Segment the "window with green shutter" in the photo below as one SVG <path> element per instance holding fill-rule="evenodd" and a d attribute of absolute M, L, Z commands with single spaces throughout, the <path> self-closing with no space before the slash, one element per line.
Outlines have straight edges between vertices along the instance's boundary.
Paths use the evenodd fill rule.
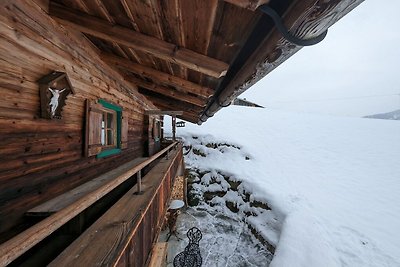
<path fill-rule="evenodd" d="M 128 147 L 128 118 L 123 116 L 122 108 L 104 100 L 102 99 L 96 101 L 91 101 L 87 100 L 86 109 L 86 140 L 85 153 L 88 157 L 93 156 L 100 158 L 110 156 L 116 154 L 121 153 L 121 150 Z"/>

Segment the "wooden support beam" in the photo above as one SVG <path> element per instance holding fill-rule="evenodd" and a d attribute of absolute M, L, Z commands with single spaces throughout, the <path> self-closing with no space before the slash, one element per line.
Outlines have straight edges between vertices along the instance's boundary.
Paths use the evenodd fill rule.
<path fill-rule="evenodd" d="M 49 10 L 50 15 L 60 22 L 84 33 L 109 41 L 124 45 L 139 51 L 147 53 L 159 58 L 208 75 L 217 78 L 224 77 L 230 65 L 223 62 L 193 51 L 135 31 L 128 28 L 116 25 L 112 25 L 106 21 L 55 3 L 51 1 Z"/>
<path fill-rule="evenodd" d="M 160 109 L 161 110 L 169 111 L 169 110 L 173 111 L 178 110 L 179 106 L 178 106 L 174 103 L 167 103 L 156 100 L 158 99 L 153 99 L 154 101 L 154 105 Z M 190 109 L 185 109 L 181 115 L 177 114 L 176 116 L 180 118 L 184 116 L 192 118 L 191 119 L 190 121 L 194 120 L 196 117 L 198 120 L 199 116 L 199 111 L 194 110 Z"/>
<path fill-rule="evenodd" d="M 183 111 L 174 111 L 158 110 L 146 110 L 145 113 L 147 115 L 168 115 L 172 116 L 181 115 L 183 114 Z"/>
<path fill-rule="evenodd" d="M 198 118 L 199 117 L 195 117 L 189 114 L 184 113 L 183 115 L 180 115 L 176 117 L 187 122 L 190 122 L 194 124 L 197 124 Z"/>
<path fill-rule="evenodd" d="M 153 104 L 157 106 L 158 108 L 161 104 L 162 105 L 164 106 L 163 110 L 180 110 L 184 111 L 193 112 L 198 116 L 205 109 L 201 107 L 200 107 L 187 103 L 172 98 L 166 97 L 149 92 L 149 94 L 139 91 L 139 92 L 144 94 L 147 99 L 153 102 Z"/>
<path fill-rule="evenodd" d="M 178 117 L 186 120 L 192 122 L 196 122 L 200 118 L 200 114 L 204 111 L 204 108 L 200 107 L 184 102 L 171 98 L 149 92 L 143 93 L 140 88 L 139 92 L 144 94 L 147 99 L 152 102 L 155 106 L 161 110 L 182 110 L 184 115 L 177 115 Z"/>
<path fill-rule="evenodd" d="M 173 86 L 180 90 L 200 96 L 204 98 L 210 97 L 214 92 L 210 88 L 204 87 L 200 85 L 186 80 L 179 77 L 168 74 L 143 65 L 138 64 L 128 59 L 117 56 L 107 53 L 102 53 L 101 58 L 107 63 L 116 67 L 124 69 L 132 72 L 139 75 L 149 78 L 153 81 L 157 83 L 165 84 Z"/>
<path fill-rule="evenodd" d="M 176 117 L 174 114 L 172 117 L 172 130 L 173 136 L 172 138 L 174 138 L 171 140 L 176 141 Z"/>
<path fill-rule="evenodd" d="M 182 115 L 177 115 L 178 118 L 194 123 L 197 123 L 199 119 L 199 112 L 185 109 L 185 110 Z M 155 105 L 162 110 L 175 110 L 176 108 L 180 108 L 173 103 L 168 103 L 157 101 L 157 99 L 151 99 L 151 98 L 148 100 L 153 100 Z"/>
<path fill-rule="evenodd" d="M 173 89 L 158 85 L 154 83 L 145 81 L 132 76 L 126 75 L 124 75 L 125 80 L 138 86 L 153 92 L 173 98 L 201 107 L 204 107 L 207 103 L 207 99 L 190 95 L 184 92 L 180 92 L 177 90 L 173 90 Z"/>
<path fill-rule="evenodd" d="M 184 112 L 184 114 L 176 116 L 179 119 L 196 124 L 198 120 L 198 115 L 197 117 L 192 115 L 191 113 Z"/>
<path fill-rule="evenodd" d="M 271 1 L 269 0 L 224 0 L 224 1 L 240 7 L 243 8 L 245 8 L 254 11 L 260 6 L 264 4 L 267 4 Z"/>
<path fill-rule="evenodd" d="M 197 124 L 198 118 L 199 117 L 195 117 L 189 114 L 184 113 L 183 115 L 180 115 L 176 117 L 182 120 L 196 124 Z"/>
<path fill-rule="evenodd" d="M 164 267 L 166 266 L 167 256 L 167 251 L 168 243 L 166 242 L 158 242 L 160 243 L 156 243 L 153 248 L 152 253 L 151 259 L 149 264 L 148 267 Z"/>

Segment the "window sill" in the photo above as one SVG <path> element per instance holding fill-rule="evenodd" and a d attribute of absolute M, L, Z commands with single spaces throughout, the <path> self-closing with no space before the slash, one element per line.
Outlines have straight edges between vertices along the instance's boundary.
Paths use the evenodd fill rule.
<path fill-rule="evenodd" d="M 102 158 L 117 154 L 119 154 L 121 151 L 122 150 L 118 148 L 114 148 L 112 149 L 108 149 L 103 151 L 98 154 L 97 154 L 96 158 Z"/>

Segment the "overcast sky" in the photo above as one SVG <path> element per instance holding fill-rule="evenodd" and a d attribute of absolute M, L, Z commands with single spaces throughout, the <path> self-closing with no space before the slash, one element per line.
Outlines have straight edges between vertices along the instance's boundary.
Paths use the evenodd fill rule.
<path fill-rule="evenodd" d="M 329 29 L 327 37 L 320 43 L 314 46 L 304 48 L 297 53 L 243 94 L 241 96 L 269 108 L 274 108 L 286 110 L 349 116 L 361 116 L 392 111 L 400 108 L 400 17 L 398 13 L 400 6 L 400 0 L 366 0 Z"/>

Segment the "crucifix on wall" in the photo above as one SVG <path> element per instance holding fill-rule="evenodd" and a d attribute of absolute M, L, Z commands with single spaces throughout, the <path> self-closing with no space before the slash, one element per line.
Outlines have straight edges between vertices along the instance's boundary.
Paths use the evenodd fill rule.
<path fill-rule="evenodd" d="M 68 77 L 66 73 L 60 72 L 53 72 L 43 77 L 38 81 L 40 89 L 41 111 L 41 117 L 49 119 L 62 119 L 62 112 L 63 108 L 66 104 L 67 97 L 70 93 L 74 94 L 74 90 Z"/>

